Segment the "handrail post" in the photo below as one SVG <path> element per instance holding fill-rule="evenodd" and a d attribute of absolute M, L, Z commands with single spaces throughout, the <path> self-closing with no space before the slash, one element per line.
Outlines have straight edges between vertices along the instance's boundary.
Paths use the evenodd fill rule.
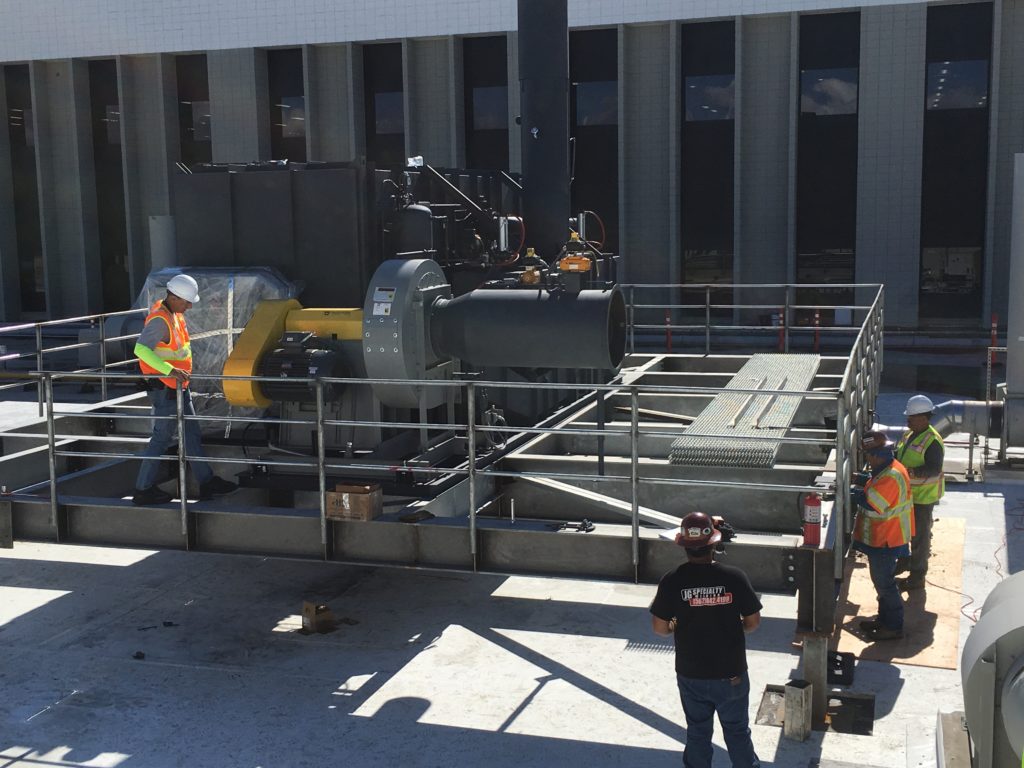
<path fill-rule="evenodd" d="M 639 546 L 639 501 L 638 497 L 639 475 L 639 420 L 638 391 L 635 385 L 630 387 L 631 411 L 630 436 L 631 442 L 631 471 L 630 475 L 631 495 L 631 523 L 632 561 L 634 569 L 634 583 L 639 583 L 639 563 L 640 559 Z"/>
<path fill-rule="evenodd" d="M 784 352 L 788 353 L 790 350 L 790 343 L 789 320 L 791 300 L 791 285 L 785 286 L 785 303 L 782 320 L 784 337 Z"/>
<path fill-rule="evenodd" d="M 474 382 L 470 381 L 466 383 L 467 389 L 467 437 L 468 471 L 469 519 L 470 549 L 474 573 L 478 568 L 478 564 L 476 515 L 477 511 L 476 496 L 476 433 L 475 428 L 476 406 L 476 396 Z"/>
<path fill-rule="evenodd" d="M 45 392 L 47 429 L 48 460 L 50 503 L 50 526 L 56 531 L 57 541 L 61 541 L 61 532 L 58 523 L 57 479 L 55 426 L 52 375 L 47 373 L 40 380 L 39 388 L 40 392 Z"/>
<path fill-rule="evenodd" d="M 629 285 L 629 310 L 628 314 L 629 332 L 629 350 L 632 355 L 635 351 L 635 286 Z"/>
<path fill-rule="evenodd" d="M 315 384 L 316 411 L 317 417 L 316 431 L 317 437 L 317 462 L 321 540 L 323 559 L 328 560 L 332 558 L 333 541 L 329 536 L 330 528 L 327 517 L 326 492 L 326 485 L 324 423 L 324 398 L 323 383 L 319 378 Z"/>
<path fill-rule="evenodd" d="M 710 339 L 711 317 L 710 313 L 711 287 L 709 285 L 705 287 L 705 355 L 710 355 Z"/>
<path fill-rule="evenodd" d="M 43 348 L 43 332 L 41 324 L 36 324 L 35 329 L 36 356 L 37 364 L 37 371 L 41 373 L 44 369 Z M 37 392 L 38 410 L 39 417 L 44 416 L 44 386 L 47 381 L 52 390 L 52 380 L 48 379 L 44 380 L 40 379 Z M 51 402 L 52 400 L 52 391 L 51 393 Z"/>
<path fill-rule="evenodd" d="M 834 545 L 834 577 L 838 580 L 843 578 L 846 522 L 849 508 L 849 470 L 847 466 L 848 458 L 846 443 L 848 430 L 845 425 L 846 416 L 845 407 L 845 390 L 838 392 L 837 403 L 836 460 L 836 489 L 832 525 L 835 532 Z"/>
<path fill-rule="evenodd" d="M 185 427 L 184 422 L 184 392 L 183 383 L 179 380 L 175 380 L 176 416 L 176 420 L 178 439 L 178 480 L 180 501 L 181 531 L 184 541 L 186 550 L 191 550 L 193 542 L 191 537 L 187 495 Z"/>
<path fill-rule="evenodd" d="M 99 315 L 98 324 L 100 339 L 100 372 L 105 374 L 108 361 L 107 356 L 105 332 L 105 316 Z M 106 376 L 101 376 L 101 400 L 105 402 L 108 398 L 108 386 Z"/>

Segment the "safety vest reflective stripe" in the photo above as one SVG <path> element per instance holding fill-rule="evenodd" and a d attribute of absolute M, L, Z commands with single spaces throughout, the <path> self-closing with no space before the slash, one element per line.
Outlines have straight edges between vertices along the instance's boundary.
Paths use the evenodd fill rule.
<path fill-rule="evenodd" d="M 183 315 L 169 312 L 161 301 L 155 303 L 145 321 L 146 325 L 158 319 L 167 324 L 169 332 L 169 338 L 167 342 L 160 342 L 153 349 L 154 353 L 163 360 L 167 361 L 172 367 L 192 373 L 192 353 L 189 332 Z M 145 374 L 154 374 L 161 373 L 143 361 L 139 360 L 140 369 Z M 176 379 L 172 377 L 165 377 L 160 379 L 162 383 L 171 388 L 176 388 Z M 184 386 L 189 385 L 185 381 Z"/>
<path fill-rule="evenodd" d="M 914 534 L 913 502 L 911 496 L 910 479 L 904 466 L 897 461 L 893 461 L 891 465 L 867 482 L 864 490 L 868 506 L 859 508 L 854 535 L 857 540 L 874 547 L 895 547 L 909 542 Z"/>
<path fill-rule="evenodd" d="M 927 429 L 915 436 L 911 431 L 907 431 L 897 446 L 896 457 L 909 471 L 925 466 L 925 455 L 931 445 L 937 441 L 944 448 L 944 444 L 941 437 L 930 424 Z M 914 501 L 919 504 L 933 504 L 938 502 L 944 494 L 944 476 L 940 470 L 940 474 L 923 477 L 911 477 L 911 483 Z"/>

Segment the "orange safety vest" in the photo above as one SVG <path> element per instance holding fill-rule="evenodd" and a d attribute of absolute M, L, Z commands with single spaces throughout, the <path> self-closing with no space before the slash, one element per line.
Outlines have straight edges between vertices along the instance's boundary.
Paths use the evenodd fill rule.
<path fill-rule="evenodd" d="M 910 542 L 915 530 L 910 476 L 905 467 L 895 459 L 888 467 L 868 481 L 864 488 L 868 508 L 859 507 L 853 535 L 855 540 L 872 547 L 897 547 Z"/>
<path fill-rule="evenodd" d="M 145 320 L 146 325 L 158 318 L 167 324 L 169 331 L 169 340 L 158 344 L 153 351 L 161 358 L 170 363 L 172 367 L 192 373 L 192 354 L 189 334 L 183 313 L 171 313 L 161 300 L 154 304 Z M 139 363 L 142 373 L 149 375 L 162 373 L 140 359 Z M 176 387 L 176 379 L 171 376 L 159 379 L 163 384 L 172 389 Z M 189 382 L 184 382 L 182 386 L 187 387 Z"/>

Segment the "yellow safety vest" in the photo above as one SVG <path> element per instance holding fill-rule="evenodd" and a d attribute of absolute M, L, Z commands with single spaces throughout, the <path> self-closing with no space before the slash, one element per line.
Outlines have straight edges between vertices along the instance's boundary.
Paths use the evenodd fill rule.
<path fill-rule="evenodd" d="M 896 448 L 896 457 L 909 471 L 925 465 L 925 454 L 930 446 L 936 441 L 944 448 L 943 440 L 934 427 L 930 426 L 915 437 L 909 429 L 901 439 Z M 923 505 L 936 504 L 944 494 L 944 476 L 941 468 L 937 475 L 925 477 L 915 477 L 911 471 L 911 484 L 914 502 Z"/>

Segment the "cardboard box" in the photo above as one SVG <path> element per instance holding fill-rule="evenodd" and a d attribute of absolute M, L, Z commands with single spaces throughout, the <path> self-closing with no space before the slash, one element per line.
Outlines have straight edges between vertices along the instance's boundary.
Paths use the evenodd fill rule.
<path fill-rule="evenodd" d="M 383 497 L 380 485 L 354 485 L 338 484 L 334 491 L 326 493 L 326 514 L 328 518 L 349 520 L 370 521 L 382 515 Z"/>

